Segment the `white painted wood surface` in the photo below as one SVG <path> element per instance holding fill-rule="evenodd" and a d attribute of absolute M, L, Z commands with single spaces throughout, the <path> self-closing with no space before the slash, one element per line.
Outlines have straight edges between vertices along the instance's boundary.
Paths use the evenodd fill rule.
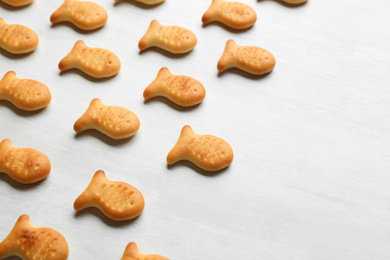
<path fill-rule="evenodd" d="M 62 4 L 61 0 L 44 1 L 36 0 L 31 6 L 14 10 L 0 3 L 0 15 L 6 22 L 24 24 L 35 30 L 40 38 L 38 49 L 30 55 L 15 57 L 0 50 L 0 76 L 13 69 L 20 78 L 33 78 L 46 84 L 52 92 L 52 102 L 45 110 L 35 113 L 22 112 L 5 101 L 0 101 L 0 139 L 9 138 L 16 147 L 32 147 L 45 153 L 52 162 L 52 172 L 46 180 L 36 185 L 27 186 L 16 183 L 4 174 L 0 174 L 0 240 L 5 238 L 20 215 L 29 213 L 33 225 L 51 227 L 61 232 L 68 241 L 70 250 L 69 259 L 120 259 L 127 244 L 134 240 L 144 253 L 159 253 L 173 260 L 232 259 L 384 260 L 390 258 L 390 12 L 390 1 L 319 1 L 311 0 L 300 7 L 290 7 L 273 0 L 241 0 L 254 8 L 259 18 L 254 27 L 244 32 L 231 31 L 217 24 L 202 27 L 201 18 L 211 2 L 207 0 L 168 0 L 158 7 L 147 8 L 131 2 L 95 1 L 106 8 L 109 18 L 105 27 L 92 33 L 85 33 L 67 24 L 51 25 L 48 17 Z M 109 179 L 128 182 L 144 194 L 146 202 L 145 210 L 137 220 L 124 223 L 111 222 L 97 210 L 86 210 L 76 214 L 72 203 L 89 183 L 94 172 L 103 169 Z M 225 171 L 209 175 L 186 162 L 168 168 L 164 158 L 176 142 L 182 126 L 190 124 L 197 133 L 217 135 L 229 142 L 235 153 L 233 164 Z M 124 142 L 112 140 L 94 131 L 76 135 L 72 127 L 94 97 L 99 97 L 106 105 L 118 105 L 129 108 L 140 117 L 141 128 L 134 138 Z M 201 106 L 191 109 L 181 109 L 162 99 L 144 102 L 142 92 L 164 65 L 173 73 L 191 76 L 203 83 L 208 94 Z M 93 80 L 75 71 L 60 73 L 57 64 L 80 38 L 89 46 L 106 48 L 117 54 L 122 61 L 122 69 L 116 77 L 106 80 Z M 215 67 L 228 39 L 234 39 L 239 45 L 256 45 L 267 49 L 275 55 L 277 64 L 273 72 L 265 77 L 255 78 L 235 70 L 219 75 Z M 139 54 L 137 44 L 153 19 L 158 19 L 162 24 L 185 26 L 198 36 L 198 45 L 190 54 L 176 58 L 153 49 Z"/>

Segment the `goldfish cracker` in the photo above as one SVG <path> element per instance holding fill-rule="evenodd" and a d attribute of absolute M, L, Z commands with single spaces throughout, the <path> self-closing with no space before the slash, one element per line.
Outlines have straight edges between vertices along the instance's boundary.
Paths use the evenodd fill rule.
<path fill-rule="evenodd" d="M 51 260 L 67 260 L 69 251 L 67 242 L 63 236 L 57 231 L 53 229 L 45 227 L 35 227 L 31 225 L 29 216 L 25 214 L 19 217 L 15 225 L 9 234 L 0 244 L 0 259 L 5 259 L 11 256 L 18 256 L 25 260 L 34 260 L 38 259 Z"/>
<path fill-rule="evenodd" d="M 7 4 L 14 7 L 18 7 L 25 6 L 30 4 L 35 0 L 0 0 Z"/>
<path fill-rule="evenodd" d="M 203 24 L 207 24 L 216 21 L 220 22 L 234 29 L 245 29 L 249 28 L 254 25 L 257 19 L 257 16 L 254 10 L 249 6 L 240 2 L 233 2 L 222 0 L 212 0 L 212 3 L 210 7 L 204 14 L 202 18 Z"/>
<path fill-rule="evenodd" d="M 268 73 L 272 71 L 276 63 L 274 56 L 268 51 L 262 48 L 253 46 L 240 46 L 236 44 L 233 40 L 229 40 L 226 44 L 226 46 L 222 56 L 219 61 L 217 66 L 219 73 L 227 69 L 235 67 L 252 74 L 257 75 L 262 75 Z"/>
<path fill-rule="evenodd" d="M 106 10 L 101 6 L 95 3 L 87 1 L 69 0 L 65 0 L 63 4 L 51 15 L 50 20 L 53 25 L 60 22 L 70 22 L 79 28 L 85 30 L 94 30 L 104 26 L 107 20 L 108 16 Z"/>
<path fill-rule="evenodd" d="M 29 53 L 33 51 L 37 48 L 39 41 L 38 35 L 31 29 L 25 26 L 16 24 L 7 24 L 2 17 L 0 20 L 0 48 L 1 48 L 13 54 L 24 54 Z"/>
<path fill-rule="evenodd" d="M 45 107 L 50 103 L 51 99 L 51 95 L 50 91 L 47 86 L 40 82 L 30 79 L 19 79 L 14 71 L 8 71 L 0 81 L 0 100 L 6 100 L 10 102 L 20 109 L 28 111 L 33 111 L 41 109 Z"/>
<path fill-rule="evenodd" d="M 153 20 L 150 25 L 146 33 L 139 42 L 138 46 L 141 51 L 145 50 L 151 47 L 158 47 L 174 54 L 179 54 L 186 53 L 190 51 L 195 47 L 197 43 L 197 39 L 195 35 L 189 30 L 185 28 L 178 26 L 165 26 L 160 24 L 157 20 Z"/>
<path fill-rule="evenodd" d="M 228 167 L 232 163 L 234 155 L 232 149 L 228 143 L 222 139 L 211 135 L 199 135 L 194 132 L 190 126 L 186 125 L 182 129 L 180 136 L 176 144 L 169 153 L 167 157 L 167 163 L 170 165 L 182 160 L 186 160 L 190 161 L 206 171 L 216 171 Z"/>
<path fill-rule="evenodd" d="M 100 99 L 96 98 L 91 101 L 90 105 L 85 113 L 75 122 L 74 127 L 74 131 L 79 132 L 84 131 L 90 129 L 95 129 L 101 132 L 114 139 L 122 139 L 130 137 L 134 135 L 138 130 L 140 126 L 140 122 L 137 116 L 131 111 L 125 108 L 117 106 L 107 106 L 102 103 Z"/>
<path fill-rule="evenodd" d="M 144 208 L 145 202 L 142 193 L 134 187 L 127 183 L 107 180 L 104 171 L 98 170 L 94 175 L 89 185 L 86 189 L 74 202 L 74 208 L 77 212 L 89 207 L 95 207 L 102 211 L 108 218 L 117 221 L 129 220 L 135 218 L 141 214 Z"/>
<path fill-rule="evenodd" d="M 115 75 L 119 72 L 121 65 L 119 58 L 112 52 L 108 50 L 100 48 L 93 48 L 87 47 L 83 41 L 79 39 L 75 44 L 73 48 L 70 53 L 61 60 L 58 66 L 61 71 L 64 71 L 75 68 L 79 69 L 90 76 L 96 78 L 102 78 L 111 77 Z"/>
<path fill-rule="evenodd" d="M 205 97 L 206 92 L 202 84 L 197 80 L 187 76 L 177 75 L 173 75 L 167 68 L 163 67 L 160 70 L 156 78 L 144 91 L 143 95 L 146 100 L 159 96 L 165 97 L 177 104 L 184 107 L 194 106 L 202 102 Z"/>
<path fill-rule="evenodd" d="M 169 259 L 160 255 L 154 254 L 144 254 L 140 252 L 136 243 L 132 242 L 127 245 L 127 246 L 121 260 L 138 260 L 143 259 L 148 260 L 146 259 L 161 260 L 169 260 Z"/>
<path fill-rule="evenodd" d="M 31 148 L 17 148 L 13 146 L 11 140 L 5 138 L 0 144 L 0 172 L 3 172 L 10 176 L 13 179 L 23 184 L 29 184 L 37 182 L 46 178 L 49 174 L 51 170 L 51 165 L 49 160 L 47 156 L 41 152 Z"/>

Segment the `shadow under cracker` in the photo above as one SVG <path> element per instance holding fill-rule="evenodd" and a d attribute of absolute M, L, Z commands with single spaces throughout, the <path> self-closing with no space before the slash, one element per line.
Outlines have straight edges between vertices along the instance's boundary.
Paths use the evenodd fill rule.
<path fill-rule="evenodd" d="M 17 256 L 11 256 L 9 257 L 3 259 L 5 260 L 23 260 L 23 259 Z"/>
<path fill-rule="evenodd" d="M 175 59 L 180 58 L 186 57 L 188 54 L 189 56 L 191 52 L 192 54 L 192 50 L 188 52 L 184 53 L 175 54 L 163 49 L 156 47 L 150 47 L 142 51 L 140 49 L 139 54 L 141 55 L 146 52 L 150 51 L 154 51 L 163 55 L 169 58 Z"/>
<path fill-rule="evenodd" d="M 3 106 L 8 108 L 14 112 L 16 114 L 23 117 L 32 117 L 37 115 L 47 108 L 47 107 L 42 108 L 34 111 L 26 111 L 16 107 L 11 102 L 4 100 L 0 100 L 0 106 Z"/>
<path fill-rule="evenodd" d="M 78 69 L 74 68 L 73 69 L 69 69 L 64 71 L 60 71 L 59 74 L 60 76 L 69 73 L 74 73 L 79 75 L 87 80 L 98 83 L 101 82 L 106 82 L 110 80 L 116 76 L 117 74 L 114 75 L 110 77 L 102 78 L 95 78 L 85 73 Z"/>
<path fill-rule="evenodd" d="M 230 68 L 226 70 L 221 72 L 218 72 L 218 78 L 223 77 L 223 75 L 227 73 L 231 73 L 245 77 L 252 80 L 260 80 L 265 78 L 270 74 L 273 72 L 271 71 L 265 74 L 259 75 L 255 75 L 244 71 L 237 68 Z"/>
<path fill-rule="evenodd" d="M 37 182 L 29 184 L 24 184 L 20 183 L 15 180 L 14 181 L 11 177 L 4 173 L 0 172 L 0 181 L 5 182 L 12 187 L 20 191 L 33 189 L 40 185 L 42 183 L 47 179 L 47 177 Z M 49 175 L 48 178 L 50 175 L 49 173 Z"/>
<path fill-rule="evenodd" d="M 77 32 L 81 34 L 82 34 L 86 35 L 91 34 L 97 31 L 98 31 L 104 27 L 104 25 L 101 27 L 91 30 L 86 30 L 80 29 L 80 28 L 76 26 L 72 23 L 68 21 L 62 21 L 64 22 L 60 22 L 51 25 L 51 28 L 54 28 L 58 26 L 67 26 L 71 28 Z"/>
<path fill-rule="evenodd" d="M 199 174 L 204 175 L 202 176 L 213 177 L 219 175 L 224 172 L 229 168 L 229 166 L 224 168 L 220 170 L 214 171 L 207 171 L 202 169 L 191 162 L 186 160 L 181 160 L 183 161 L 179 161 L 174 164 L 170 165 L 167 165 L 168 170 L 169 169 L 177 167 L 188 167 L 190 168 Z"/>
<path fill-rule="evenodd" d="M 142 214 L 139 216 L 130 220 L 118 221 L 113 220 L 104 215 L 98 208 L 92 207 L 90 207 L 77 212 L 75 212 L 75 218 L 80 218 L 87 214 L 93 215 L 98 218 L 108 226 L 115 228 L 119 228 L 130 225 L 135 222 L 138 218 L 140 218 Z"/>
<path fill-rule="evenodd" d="M 130 137 L 122 139 L 114 139 L 104 134 L 97 130 L 93 129 L 89 129 L 78 133 L 76 133 L 75 138 L 77 139 L 82 138 L 82 137 L 87 135 L 92 136 L 100 140 L 109 145 L 114 147 L 118 147 L 123 145 L 127 143 L 134 138 L 136 134 Z"/>
<path fill-rule="evenodd" d="M 9 11 L 16 11 L 21 10 L 30 6 L 33 3 L 31 3 L 27 5 L 15 7 L 7 4 L 1 1 L 0 2 L 0 7 L 5 9 Z"/>
<path fill-rule="evenodd" d="M 202 25 L 202 28 L 205 28 L 209 26 L 214 26 L 212 25 L 218 26 L 232 33 L 234 33 L 238 34 L 247 32 L 249 30 L 255 26 L 256 25 L 253 25 L 250 27 L 243 29 L 235 29 L 230 27 L 226 25 L 221 22 L 215 21 L 205 24 Z"/>
<path fill-rule="evenodd" d="M 28 56 L 32 55 L 32 52 L 33 54 L 35 50 L 32 51 L 27 53 L 21 54 L 13 54 L 9 52 L 4 49 L 0 48 L 0 53 L 4 56 L 10 59 L 22 59 Z"/>
<path fill-rule="evenodd" d="M 278 3 L 284 6 L 291 8 L 298 8 L 304 6 L 306 4 L 307 4 L 308 1 L 305 2 L 300 4 L 290 4 L 285 2 L 281 0 L 273 0 L 273 1 Z M 263 2 L 267 0 L 265 0 L 257 0 L 257 2 Z"/>
<path fill-rule="evenodd" d="M 164 2 L 157 4 L 153 5 L 149 5 L 139 2 L 138 2 L 134 0 L 121 0 L 114 3 L 114 6 L 117 6 L 123 4 L 125 2 L 129 3 L 139 8 L 144 9 L 146 10 L 155 8 L 159 6 L 164 3 Z"/>
<path fill-rule="evenodd" d="M 147 105 L 148 103 L 157 102 L 161 102 L 174 109 L 178 111 L 184 112 L 191 111 L 195 109 L 201 105 L 201 103 L 193 106 L 187 107 L 183 107 L 176 104 L 168 99 L 164 97 L 153 97 L 153 98 L 146 100 L 144 100 L 144 104 Z"/>

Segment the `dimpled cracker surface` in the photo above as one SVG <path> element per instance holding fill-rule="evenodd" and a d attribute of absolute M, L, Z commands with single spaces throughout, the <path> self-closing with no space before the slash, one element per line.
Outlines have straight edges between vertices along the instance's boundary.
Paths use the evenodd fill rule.
<path fill-rule="evenodd" d="M 135 0 L 135 1 L 148 5 L 156 5 L 164 2 L 166 0 Z M 114 0 L 114 1 L 118 2 L 122 0 Z"/>
<path fill-rule="evenodd" d="M 2 17 L 0 20 L 0 47 L 5 50 L 13 54 L 22 54 L 29 53 L 36 49 L 38 45 L 39 41 L 38 35 L 31 29 L 25 26 L 16 24 L 7 24 Z"/>
<path fill-rule="evenodd" d="M 74 202 L 74 210 L 79 211 L 89 207 L 95 207 L 102 211 L 107 217 L 113 220 L 118 221 L 130 220 L 138 216 L 142 213 L 145 204 L 143 196 L 139 190 L 129 184 L 123 182 L 111 181 L 106 178 L 104 171 L 98 170 L 94 175 L 89 185 L 86 189 Z"/>
<path fill-rule="evenodd" d="M 90 105 L 85 113 L 75 122 L 74 127 L 75 132 L 79 132 L 90 129 L 95 129 L 101 132 L 114 139 L 121 139 L 130 137 L 134 135 L 138 130 L 140 126 L 140 122 L 137 116 L 131 111 L 125 108 L 117 106 L 107 106 L 102 103 L 100 99 L 96 98 L 91 101 Z"/>
<path fill-rule="evenodd" d="M 169 260 L 169 259 L 160 255 L 154 254 L 144 254 L 140 252 L 136 243 L 132 242 L 128 244 L 122 257 L 121 260 Z"/>
<path fill-rule="evenodd" d="M 153 20 L 150 25 L 146 33 L 139 42 L 138 46 L 141 51 L 145 50 L 151 47 L 158 47 L 174 54 L 186 53 L 190 51 L 195 47 L 197 43 L 197 39 L 194 33 L 187 29 L 179 26 L 165 26 L 160 24 L 157 20 Z"/>
<path fill-rule="evenodd" d="M 211 135 L 199 135 L 194 132 L 190 126 L 186 125 L 182 129 L 180 136 L 176 144 L 169 153 L 167 157 L 167 163 L 170 165 L 182 160 L 186 160 L 190 161 L 206 171 L 216 171 L 225 168 L 231 164 L 234 156 L 233 151 L 229 144 L 222 139 Z"/>
<path fill-rule="evenodd" d="M 3 0 L 1 1 L 11 6 L 16 7 L 24 6 L 32 3 L 35 0 Z"/>
<path fill-rule="evenodd" d="M 257 75 L 262 75 L 268 73 L 272 71 L 276 63 L 274 56 L 268 51 L 262 48 L 253 46 L 242 46 L 238 45 L 232 40 L 228 40 L 224 51 L 222 56 L 219 61 L 217 66 L 219 73 L 227 69 L 235 67 L 252 74 Z"/>
<path fill-rule="evenodd" d="M 32 111 L 40 109 L 47 106 L 51 100 L 51 95 L 50 91 L 47 86 L 37 81 L 29 79 L 21 79 L 17 78 L 16 73 L 12 71 L 8 71 L 0 81 L 0 100 L 6 100 L 10 102 L 20 109 L 28 111 Z"/>
<path fill-rule="evenodd" d="M 18 256 L 25 260 L 63 260 L 67 259 L 69 250 L 67 242 L 63 236 L 57 231 L 53 229 L 45 227 L 35 227 L 31 225 L 29 216 L 25 214 L 19 217 L 15 225 L 9 234 L 0 244 L 0 259 L 5 259 L 11 256 Z"/>
<path fill-rule="evenodd" d="M 249 6 L 245 4 L 238 2 L 230 2 L 222 0 L 212 0 L 212 3 L 210 7 L 204 14 L 202 18 L 203 24 L 207 24 L 216 21 L 220 22 L 234 29 L 246 29 L 254 25 L 257 19 L 257 16 L 254 10 Z"/>
<path fill-rule="evenodd" d="M 25 184 L 29 184 L 37 182 L 47 177 L 51 170 L 51 165 L 49 160 L 47 156 L 43 153 L 31 148 L 18 148 L 14 147 L 9 139 L 4 139 L 0 144 L 0 172 L 3 172 L 10 176 L 13 179 L 21 183 Z"/>
<path fill-rule="evenodd" d="M 87 47 L 83 41 L 79 39 L 75 44 L 73 48 L 70 53 L 61 60 L 58 67 L 62 71 L 63 71 L 75 68 L 79 69 L 90 76 L 96 78 L 101 78 L 110 77 L 115 75 L 119 72 L 121 65 L 119 58 L 112 52 L 108 50 L 100 48 L 93 48 Z"/>
<path fill-rule="evenodd" d="M 72 23 L 79 28 L 85 30 L 92 30 L 97 29 L 105 25 L 108 17 L 106 10 L 101 6 L 95 3 L 87 1 L 69 0 L 65 0 L 63 4 L 51 15 L 50 20 L 52 24 L 54 24 L 67 21 Z"/>
<path fill-rule="evenodd" d="M 187 107 L 199 104 L 205 97 L 206 93 L 204 88 L 202 84 L 198 81 L 192 78 L 187 76 L 177 75 L 173 75 L 167 68 L 163 67 L 160 70 L 157 76 L 153 82 L 145 89 L 143 95 L 146 100 L 159 96 L 165 97 L 177 104 L 184 107 Z"/>

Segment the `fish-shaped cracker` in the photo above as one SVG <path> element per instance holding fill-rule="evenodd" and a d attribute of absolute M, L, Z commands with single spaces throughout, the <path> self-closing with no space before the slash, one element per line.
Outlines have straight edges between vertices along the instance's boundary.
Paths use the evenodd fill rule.
<path fill-rule="evenodd" d="M 51 170 L 51 165 L 49 160 L 47 156 L 41 152 L 31 148 L 17 148 L 13 146 L 11 140 L 5 138 L 0 144 L 0 172 L 6 173 L 8 175 L 13 179 L 23 184 L 29 184 L 37 182 L 47 177 Z"/>
<path fill-rule="evenodd" d="M 155 254 L 144 254 L 140 252 L 136 243 L 132 242 L 127 245 L 127 246 L 121 260 L 165 260 L 169 260 L 169 259 L 163 256 Z"/>
<path fill-rule="evenodd" d="M 234 156 L 233 151 L 229 144 L 221 138 L 210 135 L 199 135 L 194 132 L 190 126 L 186 125 L 182 129 L 180 136 L 176 144 L 169 153 L 167 157 L 167 163 L 170 165 L 182 160 L 186 160 L 190 161 L 206 171 L 216 171 L 225 168 L 231 164 Z"/>
<path fill-rule="evenodd" d="M 83 41 L 79 39 L 75 44 L 73 48 L 69 54 L 61 60 L 58 67 L 62 71 L 63 71 L 75 68 L 79 69 L 92 77 L 97 78 L 101 78 L 110 77 L 115 75 L 119 72 L 121 65 L 119 58 L 112 52 L 108 50 L 100 48 L 93 48 L 87 47 Z"/>
<path fill-rule="evenodd" d="M 156 5 L 164 2 L 166 0 L 135 0 L 135 1 L 148 5 Z M 122 0 L 114 0 L 114 1 L 118 2 Z"/>
<path fill-rule="evenodd" d="M 145 50 L 151 47 L 158 47 L 167 51 L 175 54 L 186 53 L 190 51 L 195 47 L 197 43 L 197 39 L 193 32 L 185 28 L 178 26 L 165 26 L 160 24 L 157 20 L 153 20 L 150 25 L 145 35 L 140 39 L 138 46 L 141 51 Z"/>
<path fill-rule="evenodd" d="M 69 251 L 67 242 L 63 236 L 57 231 L 51 228 L 43 227 L 35 227 L 31 225 L 29 216 L 25 214 L 19 217 L 15 225 L 9 234 L 0 244 L 0 259 L 5 259 L 11 256 L 18 256 L 25 260 L 67 260 Z"/>
<path fill-rule="evenodd" d="M 143 95 L 146 100 L 159 96 L 165 97 L 177 104 L 184 107 L 187 107 L 199 104 L 205 97 L 206 92 L 202 84 L 197 80 L 187 76 L 177 75 L 173 75 L 166 67 L 162 67 L 159 72 L 157 76 L 153 82 L 145 89 Z"/>
<path fill-rule="evenodd" d="M 130 137 L 134 135 L 138 130 L 140 126 L 140 122 L 137 116 L 133 112 L 128 109 L 118 106 L 107 106 L 102 103 L 100 99 L 96 98 L 91 101 L 91 102 L 86 112 L 75 122 L 74 127 L 75 132 L 79 132 L 90 129 L 95 129 L 101 132 L 114 139 L 122 139 Z"/>
<path fill-rule="evenodd" d="M 94 30 L 104 26 L 107 20 L 108 16 L 106 11 L 103 7 L 98 4 L 91 2 L 87 1 L 69 0 L 65 0 L 63 4 L 51 15 L 50 20 L 53 25 L 60 22 L 70 22 L 79 28 L 85 30 Z"/>
<path fill-rule="evenodd" d="M 31 4 L 34 0 L 3 0 L 1 1 L 11 6 L 15 7 L 19 7 Z"/>
<path fill-rule="evenodd" d="M 34 31 L 28 27 L 22 25 L 16 24 L 9 24 L 5 23 L 4 19 L 0 17 L 0 48 L 1 48 L 13 54 L 24 54 L 29 53 L 33 51 L 37 48 L 39 41 L 38 35 Z"/>
<path fill-rule="evenodd" d="M 134 187 L 127 183 L 107 180 L 104 171 L 98 170 L 94 175 L 89 185 L 86 189 L 74 202 L 74 210 L 79 211 L 89 207 L 95 207 L 102 211 L 107 217 L 113 220 L 118 221 L 130 220 L 140 215 L 144 208 L 145 202 L 142 193 Z"/>
<path fill-rule="evenodd" d="M 252 74 L 256 75 L 260 75 L 268 73 L 272 71 L 276 63 L 274 56 L 268 51 L 262 48 L 254 46 L 242 46 L 238 45 L 232 40 L 228 40 L 224 51 L 222 56 L 219 61 L 217 66 L 219 73 L 227 69 L 235 67 Z"/>
<path fill-rule="evenodd" d="M 249 6 L 240 2 L 233 2 L 221 0 L 212 0 L 212 3 L 210 7 L 204 14 L 202 18 L 203 24 L 207 24 L 216 21 L 220 22 L 234 29 L 246 29 L 254 25 L 257 19 L 256 12 Z"/>
<path fill-rule="evenodd" d="M 47 106 L 51 100 L 51 95 L 50 91 L 47 86 L 40 82 L 30 79 L 21 79 L 17 78 L 16 73 L 12 71 L 8 71 L 0 81 L 0 100 L 6 100 L 10 102 L 20 109 L 28 111 L 32 111 L 40 109 Z"/>

